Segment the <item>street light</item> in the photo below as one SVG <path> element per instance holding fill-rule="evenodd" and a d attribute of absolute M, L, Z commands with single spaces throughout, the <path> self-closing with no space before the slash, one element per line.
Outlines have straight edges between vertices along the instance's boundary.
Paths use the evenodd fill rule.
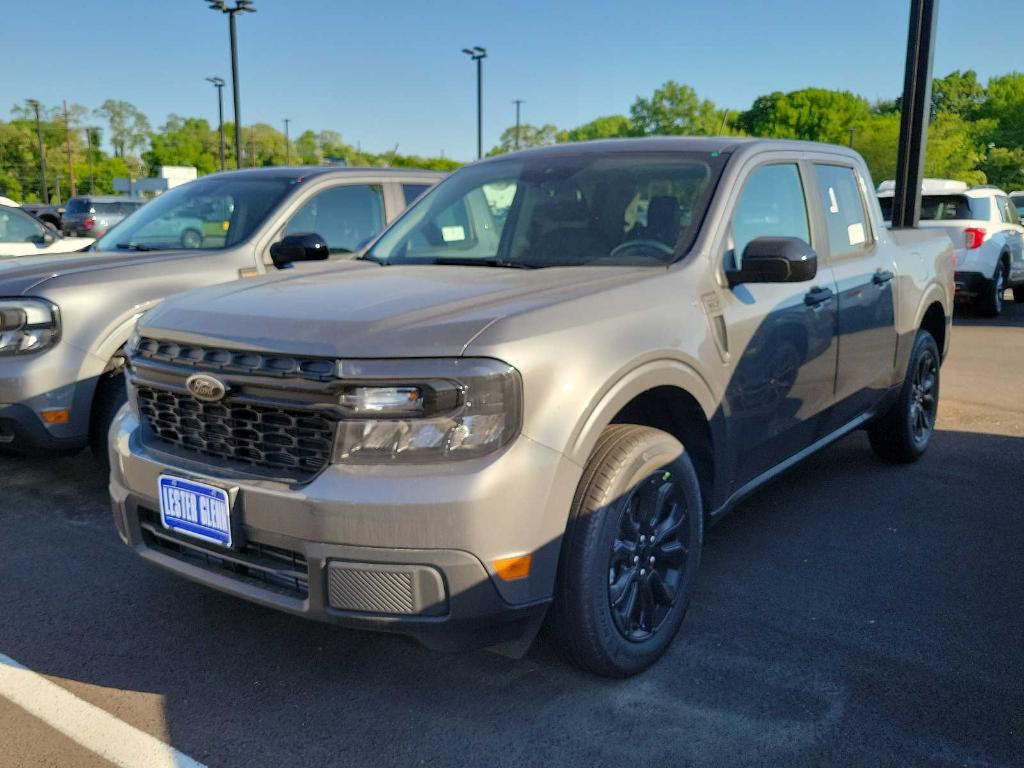
<path fill-rule="evenodd" d="M 223 111 L 223 89 L 225 82 L 222 78 L 214 76 L 205 78 L 208 82 L 212 83 L 217 90 L 218 100 L 219 129 L 220 139 L 220 170 L 225 171 L 225 137 Z"/>
<path fill-rule="evenodd" d="M 288 118 L 283 119 L 284 125 L 286 161 L 285 166 L 290 165 L 290 148 L 289 129 L 290 119 Z"/>
<path fill-rule="evenodd" d="M 256 11 L 252 6 L 253 0 L 235 0 L 235 6 L 228 6 L 225 0 L 206 0 L 210 9 L 229 15 L 229 25 L 232 71 L 235 131 L 236 167 L 242 168 L 242 146 L 240 104 L 235 16 L 240 13 Z"/>
<path fill-rule="evenodd" d="M 521 99 L 516 99 L 512 101 L 515 105 L 516 110 L 515 131 L 515 140 L 514 147 L 516 150 L 520 149 L 520 109 L 525 100 Z"/>
<path fill-rule="evenodd" d="M 471 57 L 472 60 L 476 62 L 477 68 L 477 139 L 478 159 L 482 158 L 482 60 L 488 55 L 485 48 L 478 46 L 462 49 L 463 53 Z"/>

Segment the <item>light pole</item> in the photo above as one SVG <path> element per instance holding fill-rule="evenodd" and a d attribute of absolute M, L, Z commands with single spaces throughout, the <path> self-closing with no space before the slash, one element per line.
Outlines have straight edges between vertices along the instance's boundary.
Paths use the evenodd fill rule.
<path fill-rule="evenodd" d="M 290 119 L 286 118 L 284 119 L 285 147 L 286 161 L 285 166 L 290 165 L 290 150 L 289 127 Z"/>
<path fill-rule="evenodd" d="M 482 61 L 487 55 L 486 49 L 479 46 L 475 46 L 471 48 L 464 48 L 462 52 L 470 57 L 477 64 L 477 139 L 478 159 L 482 159 Z"/>
<path fill-rule="evenodd" d="M 233 89 L 235 131 L 236 166 L 242 168 L 242 144 L 237 49 L 235 16 L 240 13 L 256 11 L 252 6 L 253 0 L 235 0 L 235 6 L 228 6 L 225 0 L 206 0 L 211 10 L 222 12 L 229 16 L 229 27 L 231 54 Z"/>
<path fill-rule="evenodd" d="M 205 78 L 217 89 L 218 99 L 219 133 L 220 141 L 219 156 L 221 172 L 225 170 L 225 137 L 223 111 L 223 89 L 225 82 L 222 78 L 214 76 Z"/>
<path fill-rule="evenodd" d="M 516 150 L 520 149 L 520 110 L 521 106 L 525 101 L 521 99 L 512 100 L 515 105 L 516 111 L 514 146 Z"/>
<path fill-rule="evenodd" d="M 90 179 L 90 194 L 95 194 L 94 150 L 94 145 L 99 144 L 98 135 L 99 129 L 94 127 L 86 127 L 86 134 L 88 149 L 88 156 Z"/>
<path fill-rule="evenodd" d="M 47 181 L 45 150 L 40 119 L 40 103 L 34 99 L 29 99 L 25 101 L 29 108 L 34 109 L 39 149 L 40 159 L 42 200 L 45 204 L 49 204 L 49 193 Z"/>

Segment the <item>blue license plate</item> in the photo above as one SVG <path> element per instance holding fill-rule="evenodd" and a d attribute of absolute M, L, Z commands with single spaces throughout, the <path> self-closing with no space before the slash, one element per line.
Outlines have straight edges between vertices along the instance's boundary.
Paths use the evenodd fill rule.
<path fill-rule="evenodd" d="M 176 477 L 161 475 L 159 479 L 159 489 L 161 521 L 165 528 L 199 539 L 228 547 L 232 545 L 230 505 L 228 493 L 223 489 Z"/>

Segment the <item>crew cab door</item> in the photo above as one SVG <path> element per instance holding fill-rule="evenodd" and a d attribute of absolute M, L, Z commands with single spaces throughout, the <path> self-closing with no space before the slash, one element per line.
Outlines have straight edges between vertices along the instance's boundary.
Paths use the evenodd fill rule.
<path fill-rule="evenodd" d="M 838 159 L 813 163 L 815 184 L 826 236 L 818 255 L 827 259 L 836 280 L 838 297 L 838 368 L 836 378 L 836 404 L 830 426 L 838 429 L 867 410 L 878 401 L 892 383 L 896 349 L 894 281 L 896 267 L 887 251 L 878 247 L 872 220 L 867 213 L 867 190 L 855 168 Z"/>
<path fill-rule="evenodd" d="M 825 433 L 823 421 L 833 400 L 836 365 L 836 310 L 835 285 L 829 265 L 820 262 L 815 279 L 806 282 L 742 283 L 723 292 L 723 314 L 731 370 L 723 407 L 734 474 L 732 486 L 736 489 L 811 445 Z M 763 163 L 749 171 L 733 206 L 722 256 L 725 269 L 740 269 L 744 247 L 755 238 L 765 236 L 797 237 L 816 247 L 822 235 L 811 216 L 810 197 L 813 181 L 807 178 L 808 167 L 792 161 Z"/>

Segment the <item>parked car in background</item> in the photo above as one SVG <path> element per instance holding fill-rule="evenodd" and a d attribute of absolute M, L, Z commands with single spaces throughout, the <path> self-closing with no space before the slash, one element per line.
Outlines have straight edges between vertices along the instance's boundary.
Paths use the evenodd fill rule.
<path fill-rule="evenodd" d="M 65 237 L 19 207 L 0 204 L 0 258 L 44 254 L 59 254 L 82 250 L 90 245 L 93 240 L 82 238 Z"/>
<path fill-rule="evenodd" d="M 111 427 L 111 492 L 118 535 L 146 560 L 197 582 L 286 612 L 352 627 L 406 633 L 435 648 L 489 646 L 524 653 L 549 608 L 553 634 L 575 663 L 600 674 L 623 677 L 649 666 L 667 649 L 683 620 L 699 571 L 704 525 L 797 462 L 858 427 L 867 427 L 873 449 L 889 462 L 911 462 L 926 451 L 935 425 L 941 362 L 949 344 L 953 285 L 952 245 L 943 233 L 886 229 L 862 158 L 848 148 L 805 142 L 708 138 L 655 138 L 568 144 L 504 155 L 462 168 L 418 201 L 357 260 L 286 277 L 208 288 L 173 297 L 142 317 L 128 346 L 130 402 Z M 321 258 L 284 240 L 291 257 Z M 825 476 L 844 470 L 824 463 Z"/>
<path fill-rule="evenodd" d="M 924 229 L 940 229 L 949 235 L 956 249 L 956 297 L 958 301 L 973 304 L 982 314 L 997 317 L 1002 311 L 1005 289 L 1012 288 L 1015 301 L 1024 301 L 1024 229 L 1017 209 L 1006 192 L 994 185 L 971 186 L 956 180 L 925 179 L 923 184 L 920 227 Z M 878 186 L 878 197 L 886 220 L 890 221 L 895 184 L 886 180 Z"/>
<path fill-rule="evenodd" d="M 72 256 L 0 260 L 0 444 L 15 448 L 74 449 L 89 443 L 104 458 L 108 423 L 124 399 L 123 346 L 138 317 L 171 294 L 191 288 L 256 276 L 275 269 L 270 248 L 288 235 L 321 242 L 337 260 L 359 250 L 404 209 L 407 197 L 416 197 L 444 176 L 430 171 L 375 168 L 266 168 L 214 174 L 175 188 L 154 199 L 91 244 L 87 251 Z M 183 237 L 194 222 L 204 233 L 199 242 Z"/>
<path fill-rule="evenodd" d="M 68 199 L 63 216 L 63 230 L 68 235 L 99 238 L 112 227 L 140 208 L 147 202 L 143 199 L 118 196 L 79 196 Z"/>
<path fill-rule="evenodd" d="M 24 203 L 20 207 L 59 233 L 63 231 L 62 227 L 63 217 L 65 210 L 65 206 L 61 205 L 53 205 L 42 203 Z"/>
<path fill-rule="evenodd" d="M 1017 209 L 1019 216 L 1024 216 L 1024 191 L 1014 191 L 1010 193 L 1010 199 Z"/>

